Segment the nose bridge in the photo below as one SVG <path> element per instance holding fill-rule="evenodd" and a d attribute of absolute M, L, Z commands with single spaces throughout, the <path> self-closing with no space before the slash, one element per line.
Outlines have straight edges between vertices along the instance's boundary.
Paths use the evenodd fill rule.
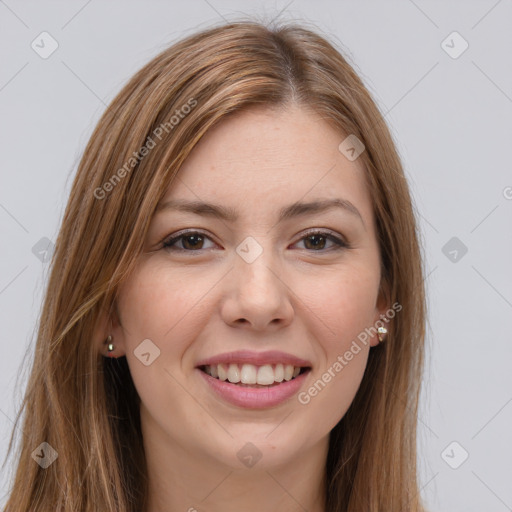
<path fill-rule="evenodd" d="M 269 288 L 274 280 L 279 281 L 276 274 L 277 260 L 275 253 L 271 246 L 271 237 L 262 237 L 258 242 L 253 236 L 247 236 L 236 248 L 237 257 L 235 265 L 235 270 L 240 273 L 239 279 L 247 280 L 247 284 L 255 286 L 257 288 Z"/>

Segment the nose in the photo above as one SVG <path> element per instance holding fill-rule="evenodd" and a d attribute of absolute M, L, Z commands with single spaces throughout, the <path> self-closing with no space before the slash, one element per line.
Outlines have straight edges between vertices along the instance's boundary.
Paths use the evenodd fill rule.
<path fill-rule="evenodd" d="M 289 285 L 285 282 L 278 262 L 273 258 L 271 249 L 267 248 L 252 262 L 245 261 L 242 257 L 236 256 L 234 266 L 228 278 L 228 285 L 221 313 L 224 320 L 228 325 L 247 328 L 251 330 L 262 331 L 270 329 L 277 330 L 290 324 L 293 318 L 294 310 L 290 299 L 293 294 Z"/>

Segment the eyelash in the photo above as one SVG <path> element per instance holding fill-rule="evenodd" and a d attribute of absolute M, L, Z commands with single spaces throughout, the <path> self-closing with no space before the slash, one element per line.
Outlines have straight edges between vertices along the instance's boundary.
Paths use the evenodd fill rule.
<path fill-rule="evenodd" d="M 312 252 L 325 253 L 333 250 L 336 251 L 346 249 L 350 249 L 350 245 L 340 238 L 327 231 L 314 230 L 306 233 L 299 241 L 299 242 L 309 237 L 316 235 L 320 235 L 334 243 L 335 247 L 328 249 L 324 249 L 316 251 L 314 250 L 308 250 L 308 252 Z M 192 235 L 200 235 L 210 240 L 212 239 L 202 232 L 192 230 L 190 231 L 182 232 L 168 239 L 163 242 L 163 248 L 168 251 L 175 251 L 192 253 L 204 251 L 204 249 L 192 250 L 173 247 L 176 241 Z"/>

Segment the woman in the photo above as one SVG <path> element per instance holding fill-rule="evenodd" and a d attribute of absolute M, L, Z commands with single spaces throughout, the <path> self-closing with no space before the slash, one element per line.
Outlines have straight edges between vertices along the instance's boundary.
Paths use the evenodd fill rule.
<path fill-rule="evenodd" d="M 382 116 L 354 70 L 331 44 L 314 32 L 296 25 L 272 27 L 245 21 L 204 30 L 171 46 L 138 71 L 109 106 L 92 135 L 79 166 L 56 245 L 31 375 L 17 423 L 25 410 L 17 468 L 6 512 L 40 511 L 299 510 L 339 512 L 423 511 L 416 476 L 416 428 L 425 334 L 425 305 L 422 262 L 413 207 L 400 160 Z"/>

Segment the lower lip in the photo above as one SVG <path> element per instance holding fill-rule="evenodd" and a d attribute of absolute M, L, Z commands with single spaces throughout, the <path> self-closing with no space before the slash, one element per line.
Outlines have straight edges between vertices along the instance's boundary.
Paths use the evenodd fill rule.
<path fill-rule="evenodd" d="M 308 370 L 290 381 L 284 381 L 277 385 L 267 388 L 254 388 L 239 386 L 226 381 L 222 381 L 209 375 L 200 369 L 197 369 L 212 390 L 226 401 L 239 407 L 253 409 L 263 409 L 279 405 L 292 397 L 298 392 L 305 380 L 310 370 Z"/>

